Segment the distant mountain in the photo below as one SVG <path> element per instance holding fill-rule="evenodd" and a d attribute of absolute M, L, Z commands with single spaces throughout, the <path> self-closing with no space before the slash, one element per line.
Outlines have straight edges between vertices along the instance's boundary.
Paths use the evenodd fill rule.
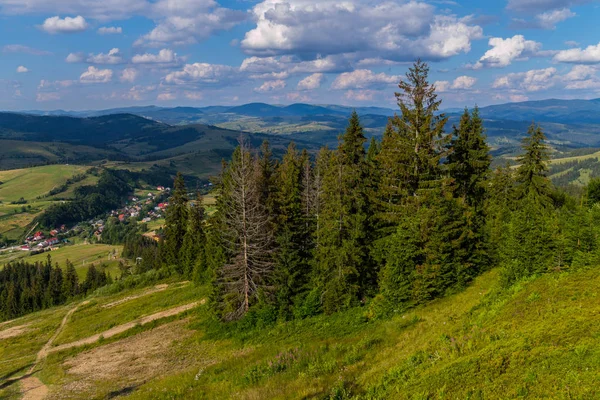
<path fill-rule="evenodd" d="M 524 121 L 585 124 L 596 124 L 600 123 L 600 99 L 586 100 L 571 100 L 549 99 L 547 100 L 531 101 L 516 103 L 511 103 L 482 107 L 479 112 L 484 119 Z"/>

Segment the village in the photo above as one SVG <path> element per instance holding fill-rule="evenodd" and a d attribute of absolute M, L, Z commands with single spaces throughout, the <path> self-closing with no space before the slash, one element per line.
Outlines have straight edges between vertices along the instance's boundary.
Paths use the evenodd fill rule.
<path fill-rule="evenodd" d="M 71 237 L 84 237 L 86 241 L 91 240 L 100 243 L 108 218 L 116 218 L 121 224 L 132 220 L 138 223 L 147 223 L 164 218 L 165 211 L 169 204 L 167 200 L 171 191 L 170 187 L 158 186 L 154 189 L 145 191 L 129 197 L 125 205 L 121 208 L 112 210 L 102 217 L 77 224 L 69 228 L 64 224 L 47 231 L 39 230 L 27 236 L 23 244 L 19 246 L 19 250 L 36 254 L 56 250 L 61 247 L 72 243 Z M 154 232 L 149 236 L 156 240 L 160 240 L 160 234 Z M 37 223 L 32 229 L 32 233 L 37 227 Z"/>

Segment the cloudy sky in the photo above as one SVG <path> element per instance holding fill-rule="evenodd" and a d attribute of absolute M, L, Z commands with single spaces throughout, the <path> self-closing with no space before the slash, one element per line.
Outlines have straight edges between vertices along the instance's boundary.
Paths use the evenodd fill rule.
<path fill-rule="evenodd" d="M 301 103 L 394 106 L 394 89 L 411 61 L 418 57 L 431 63 L 431 76 L 443 98 L 445 107 L 459 107 L 548 98 L 600 98 L 600 3 L 592 0 L 412 0 L 83 0 L 0 0 L 0 110 L 47 109 L 95 109 L 154 104 L 162 106 L 236 104 L 258 101 L 278 104 Z"/>

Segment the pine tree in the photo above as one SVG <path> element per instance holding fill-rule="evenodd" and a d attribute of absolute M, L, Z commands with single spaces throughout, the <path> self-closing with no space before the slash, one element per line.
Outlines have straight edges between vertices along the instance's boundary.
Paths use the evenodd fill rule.
<path fill-rule="evenodd" d="M 73 297 L 77 295 L 79 290 L 79 285 L 77 273 L 73 264 L 68 260 L 66 260 L 66 268 L 64 277 L 62 290 L 64 298 L 69 298 Z"/>
<path fill-rule="evenodd" d="M 220 230 L 219 234 L 223 244 L 225 259 L 224 265 L 216 266 L 216 293 L 213 297 L 217 313 L 225 320 L 239 319 L 247 313 L 252 305 L 258 302 L 262 292 L 269 289 L 271 283 L 273 266 L 272 255 L 274 247 L 270 223 L 265 205 L 261 202 L 263 193 L 258 181 L 261 174 L 259 163 L 252 157 L 245 143 L 242 139 L 234 154 L 231 162 L 223 173 L 217 220 Z"/>
<path fill-rule="evenodd" d="M 551 183 L 547 176 L 548 169 L 547 164 L 549 157 L 549 151 L 545 142 L 546 138 L 541 128 L 532 124 L 529 128 L 526 136 L 523 140 L 522 146 L 524 153 L 519 157 L 518 161 L 520 165 L 517 171 L 517 175 L 516 179 L 518 183 L 519 197 L 522 198 L 530 196 L 534 202 L 540 202 L 543 206 L 547 206 L 551 203 L 550 196 L 552 189 Z"/>
<path fill-rule="evenodd" d="M 277 171 L 275 181 L 277 189 L 275 202 L 278 213 L 275 223 L 275 231 L 278 247 L 275 258 L 275 268 L 274 275 L 277 291 L 277 300 L 280 311 L 280 315 L 284 318 L 289 318 L 292 313 L 291 307 L 296 296 L 305 291 L 309 276 L 309 267 L 310 253 L 309 242 L 310 233 L 308 229 L 303 201 L 304 190 L 303 185 L 303 176 L 308 160 L 298 154 L 295 144 L 291 142 Z"/>
<path fill-rule="evenodd" d="M 321 198 L 322 212 L 319 216 L 318 236 L 319 242 L 316 252 L 316 263 L 318 284 L 322 289 L 323 308 L 328 314 L 348 307 L 357 301 L 359 293 L 370 289 L 368 284 L 375 276 L 369 257 L 368 241 L 370 232 L 370 222 L 367 185 L 368 171 L 365 159 L 365 150 L 364 145 L 366 141 L 357 113 L 353 112 L 345 133 L 340 138 L 338 149 L 330 159 L 323 180 L 323 192 Z"/>
<path fill-rule="evenodd" d="M 48 287 L 49 295 L 52 301 L 52 305 L 60 305 L 63 301 L 63 273 L 61 269 L 57 264 L 51 271 L 50 279 Z"/>
<path fill-rule="evenodd" d="M 205 212 L 203 202 L 203 196 L 197 191 L 195 200 L 189 210 L 189 221 L 187 230 L 184 239 L 182 247 L 182 264 L 184 268 L 183 275 L 189 278 L 194 276 L 196 282 L 201 281 L 205 271 L 205 252 L 206 237 L 204 227 Z"/>
<path fill-rule="evenodd" d="M 167 264 L 173 271 L 179 274 L 183 274 L 184 270 L 181 251 L 188 224 L 188 204 L 187 191 L 185 186 L 185 182 L 181 173 L 178 173 L 174 181 L 174 185 L 172 195 L 169 199 L 169 203 L 166 214 L 165 221 L 165 234 L 164 238 L 165 244 L 165 256 Z"/>

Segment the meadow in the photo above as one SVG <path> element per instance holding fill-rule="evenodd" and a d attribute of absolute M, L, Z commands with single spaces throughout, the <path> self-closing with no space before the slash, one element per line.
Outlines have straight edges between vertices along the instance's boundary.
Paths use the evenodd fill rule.
<path fill-rule="evenodd" d="M 133 399 L 224 398 L 257 399 L 319 398 L 324 399 L 504 399 L 515 398 L 596 399 L 600 394 L 600 335 L 598 290 L 600 279 L 595 270 L 554 273 L 521 281 L 508 290 L 499 290 L 497 270 L 492 270 L 476 279 L 466 290 L 388 319 L 372 320 L 365 318 L 365 308 L 357 308 L 330 316 L 320 316 L 262 327 L 241 323 L 225 325 L 214 322 L 204 301 L 208 295 L 207 288 L 171 281 L 155 286 L 106 295 L 96 294 L 83 303 L 79 300 L 69 305 L 40 312 L 0 325 L 0 338 L 11 328 L 26 326 L 21 334 L 0 340 L 0 358 L 9 362 L 0 363 L 0 374 L 6 378 L 17 374 L 33 362 L 36 353 L 69 310 L 79 305 L 53 343 L 53 347 L 63 346 L 64 350 L 51 350 L 34 373 L 49 389 L 49 398 L 102 398 L 123 395 Z M 129 322 L 135 322 L 119 334 L 77 347 L 67 347 L 72 343 Z M 198 304 L 189 310 L 144 324 L 141 317 L 189 303 Z M 0 396 L 17 398 L 19 390 L 13 384 L 1 387 Z"/>

